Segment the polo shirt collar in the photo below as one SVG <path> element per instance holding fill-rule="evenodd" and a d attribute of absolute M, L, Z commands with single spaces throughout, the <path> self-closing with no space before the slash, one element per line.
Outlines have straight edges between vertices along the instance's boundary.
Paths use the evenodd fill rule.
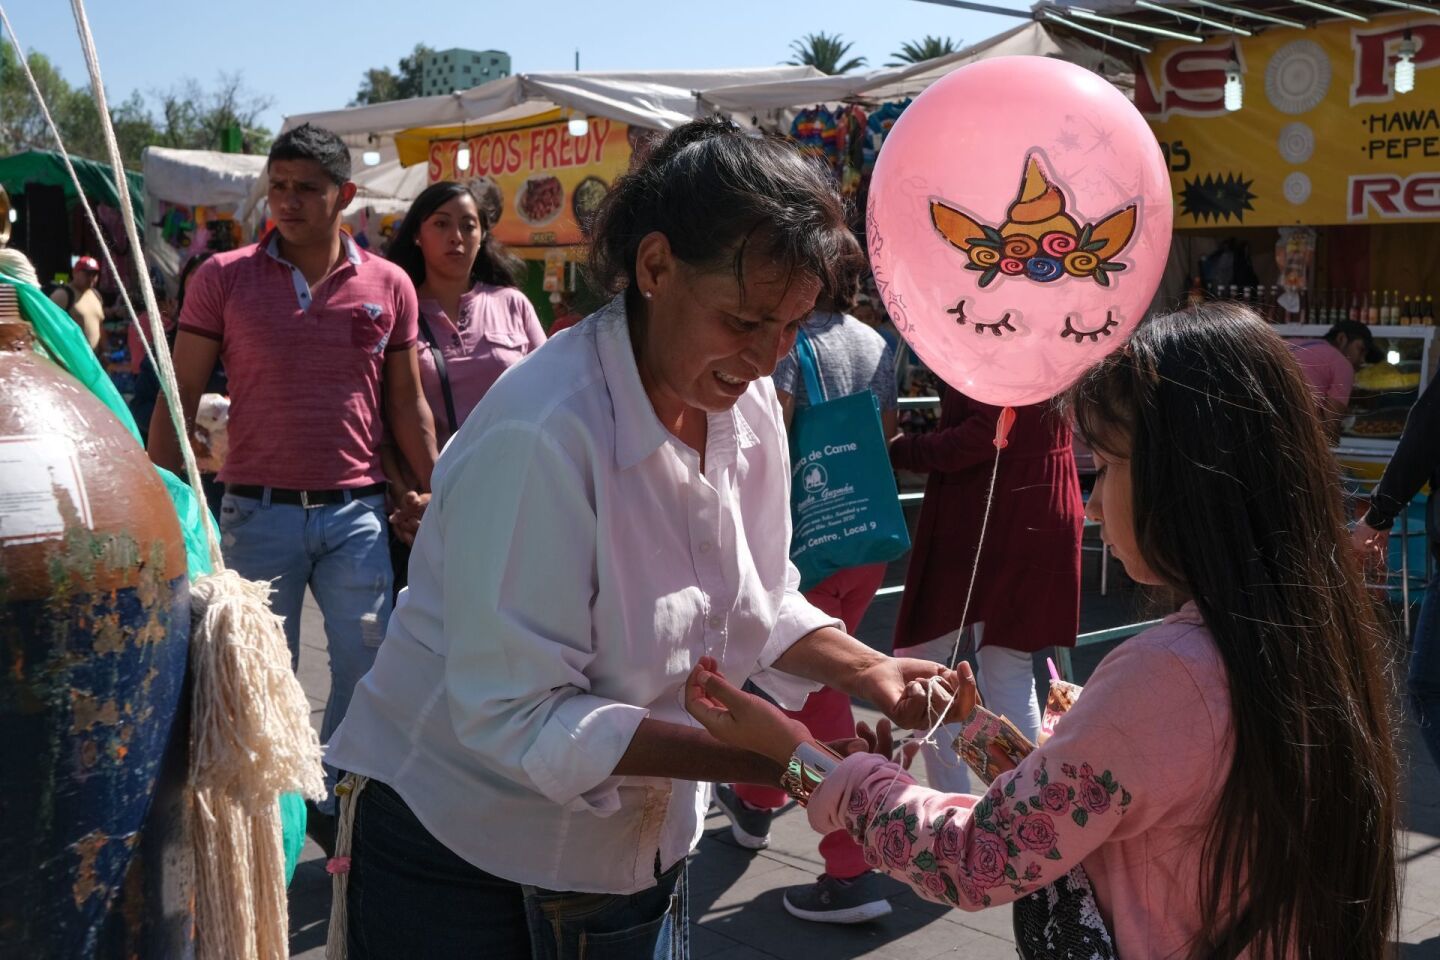
<path fill-rule="evenodd" d="M 274 260 L 294 269 L 294 265 L 280 255 L 278 244 L 279 236 L 278 229 L 272 228 L 261 241 L 260 246 L 262 250 Z M 348 262 L 357 267 L 362 263 L 361 251 L 351 235 L 343 229 L 340 233 L 342 245 Z"/>
<path fill-rule="evenodd" d="M 639 377 L 622 293 L 601 309 L 596 326 L 597 352 L 615 416 L 615 455 L 617 469 L 625 470 L 637 465 L 652 454 L 672 436 L 661 423 Z M 741 412 L 738 402 L 725 413 L 709 415 L 707 445 L 712 460 L 724 460 L 731 451 L 747 449 L 761 442 Z"/>

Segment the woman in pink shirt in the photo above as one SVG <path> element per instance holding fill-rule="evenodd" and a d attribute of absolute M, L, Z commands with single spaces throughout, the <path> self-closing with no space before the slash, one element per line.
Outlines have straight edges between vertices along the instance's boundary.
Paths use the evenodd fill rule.
<path fill-rule="evenodd" d="M 865 737 L 877 753 L 853 752 L 842 761 L 768 704 L 732 688 L 708 663 L 697 668 L 687 688 L 687 707 L 716 737 L 790 763 L 789 787 L 819 832 L 845 828 L 864 846 L 867 860 L 932 900 L 972 911 L 1012 901 L 1021 957 L 1380 959 L 1396 921 L 1396 760 L 1381 653 L 1383 642 L 1351 550 L 1332 479 L 1337 473 L 1296 363 L 1279 338 L 1251 310 L 1219 303 L 1154 320 L 1139 328 L 1129 345 L 1089 372 L 1069 395 L 1074 416 L 1101 469 L 1088 509 L 1132 577 L 1185 598 L 1179 612 L 1108 654 L 1050 740 L 998 775 L 983 796 L 947 795 L 922 787 L 890 760 L 889 730 Z M 962 679 L 958 696 L 971 742 L 987 733 L 972 680 Z"/>
<path fill-rule="evenodd" d="M 467 184 L 447 181 L 431 185 L 418 196 L 389 243 L 385 254 L 411 277 L 419 297 L 421 348 L 418 352 L 422 385 L 436 424 L 437 442 L 441 447 L 456 432 L 487 391 L 504 372 L 547 340 L 533 306 L 518 288 L 524 264 L 493 237 L 491 213 Z M 397 462 L 398 451 L 391 450 L 386 459 L 396 509 L 390 521 L 403 545 L 412 541 L 430 494 L 411 482 L 410 472 Z M 403 586 L 404 563 L 396 562 L 396 592 Z"/>

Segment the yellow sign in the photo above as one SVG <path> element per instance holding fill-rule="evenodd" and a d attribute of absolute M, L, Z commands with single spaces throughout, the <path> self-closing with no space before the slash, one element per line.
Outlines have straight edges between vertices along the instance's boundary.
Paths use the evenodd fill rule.
<path fill-rule="evenodd" d="M 1440 17 L 1412 14 L 1372 17 L 1368 22 L 1334 21 L 1305 30 L 1276 28 L 1246 39 L 1212 38 L 1203 44 L 1168 42 L 1158 45 L 1137 77 L 1135 103 L 1151 123 L 1169 163 L 1176 202 L 1175 227 L 1309 225 L 1440 220 Z M 1232 57 L 1239 63 L 1244 103 L 1237 111 L 1226 110 L 1226 72 Z M 1398 92 L 1395 69 L 1404 53 L 1413 67 L 1413 90 Z"/>
<path fill-rule="evenodd" d="M 590 117 L 584 135 L 574 136 L 565 120 L 520 128 L 492 129 L 471 135 L 434 138 L 428 146 L 429 181 L 455 180 L 468 181 L 495 216 L 493 232 L 498 240 L 510 246 L 551 246 L 583 243 L 582 224 L 589 220 L 617 177 L 627 171 L 631 150 L 628 125 L 602 117 Z M 462 169 L 459 161 L 467 159 L 469 164 Z"/>

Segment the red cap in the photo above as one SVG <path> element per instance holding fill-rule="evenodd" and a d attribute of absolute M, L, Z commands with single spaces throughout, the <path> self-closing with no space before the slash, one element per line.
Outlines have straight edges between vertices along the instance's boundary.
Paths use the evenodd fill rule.
<path fill-rule="evenodd" d="M 99 273 L 101 268 L 98 263 L 93 257 L 87 256 L 82 256 L 76 261 L 73 270 L 84 270 Z"/>

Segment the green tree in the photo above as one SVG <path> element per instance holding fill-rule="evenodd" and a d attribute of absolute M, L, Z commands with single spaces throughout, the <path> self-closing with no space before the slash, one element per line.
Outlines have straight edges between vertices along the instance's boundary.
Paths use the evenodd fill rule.
<path fill-rule="evenodd" d="M 822 32 L 808 35 L 791 43 L 791 49 L 795 56 L 786 63 L 794 65 L 811 65 L 825 74 L 834 75 L 847 73 L 866 64 L 866 57 L 854 57 L 844 60 L 854 43 L 844 42 L 840 34 L 831 35 Z"/>
<path fill-rule="evenodd" d="M 926 36 L 920 42 L 905 42 L 900 50 L 890 54 L 894 59 L 885 65 L 891 67 L 917 63 L 958 52 L 961 48 L 957 42 L 948 37 Z"/>
<path fill-rule="evenodd" d="M 239 74 L 221 74 L 214 86 L 207 89 L 194 80 L 186 80 L 168 92 L 153 95 L 160 115 L 155 114 L 146 98 L 137 90 L 121 102 L 111 98 L 111 119 L 126 168 L 140 169 L 144 148 L 153 145 L 197 149 L 219 149 L 223 130 L 231 125 L 240 126 L 246 152 L 259 152 L 268 148 L 271 133 L 259 123 L 259 117 L 274 101 L 247 90 Z M 26 59 L 70 154 L 109 163 L 97 108 L 87 83 L 72 87 L 43 54 L 31 52 Z M 53 151 L 56 145 L 10 45 L 0 45 L 0 156 L 35 148 Z"/>
<path fill-rule="evenodd" d="M 358 91 L 350 106 L 365 105 L 417 97 L 421 95 L 424 59 L 434 51 L 424 44 L 417 44 L 410 55 L 401 58 L 395 70 L 385 67 L 368 69 L 365 73 Z"/>

